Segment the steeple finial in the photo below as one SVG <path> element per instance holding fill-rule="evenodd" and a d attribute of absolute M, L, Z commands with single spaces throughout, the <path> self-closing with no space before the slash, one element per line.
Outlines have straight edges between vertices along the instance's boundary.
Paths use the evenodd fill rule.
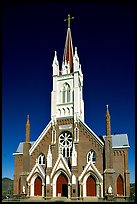
<path fill-rule="evenodd" d="M 29 115 L 27 115 L 26 129 L 26 142 L 30 142 L 30 126 Z"/>
<path fill-rule="evenodd" d="M 70 17 L 70 14 L 68 14 L 68 18 L 66 19 L 64 19 L 64 21 L 68 21 L 68 28 L 70 28 L 70 20 L 74 19 L 74 17 Z"/>
<path fill-rule="evenodd" d="M 108 107 L 108 103 L 106 106 L 106 136 L 110 136 L 111 134 L 111 130 L 110 119 L 110 115 Z"/>

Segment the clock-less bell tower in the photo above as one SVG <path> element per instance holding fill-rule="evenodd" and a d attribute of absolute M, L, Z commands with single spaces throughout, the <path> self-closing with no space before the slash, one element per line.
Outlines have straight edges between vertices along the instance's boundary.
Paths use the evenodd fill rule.
<path fill-rule="evenodd" d="M 75 51 L 73 53 L 73 47 L 71 34 L 70 23 L 70 15 L 68 15 L 68 26 L 66 39 L 63 58 L 62 65 L 60 69 L 59 64 L 57 57 L 57 53 L 55 50 L 55 53 L 52 66 L 53 68 L 53 89 L 51 93 L 51 120 L 55 122 L 58 118 L 73 117 L 74 119 L 74 124 L 79 117 L 84 123 L 84 110 L 83 89 L 83 76 L 76 47 L 75 46 Z"/>

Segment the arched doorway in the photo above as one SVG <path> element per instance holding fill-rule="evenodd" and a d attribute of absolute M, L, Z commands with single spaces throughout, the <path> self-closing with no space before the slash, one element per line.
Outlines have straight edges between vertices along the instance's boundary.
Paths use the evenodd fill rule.
<path fill-rule="evenodd" d="M 62 173 L 61 173 L 57 179 L 56 186 L 56 196 L 58 197 L 59 196 L 68 197 L 68 180 L 66 176 Z"/>
<path fill-rule="evenodd" d="M 40 177 L 39 176 L 35 179 L 34 186 L 34 196 L 42 196 L 42 181 Z"/>
<path fill-rule="evenodd" d="M 87 196 L 96 196 L 96 182 L 93 176 L 91 174 L 87 179 L 86 184 L 86 188 Z"/>
<path fill-rule="evenodd" d="M 117 194 L 120 195 L 124 195 L 123 184 L 123 180 L 121 176 L 119 175 L 117 179 Z"/>

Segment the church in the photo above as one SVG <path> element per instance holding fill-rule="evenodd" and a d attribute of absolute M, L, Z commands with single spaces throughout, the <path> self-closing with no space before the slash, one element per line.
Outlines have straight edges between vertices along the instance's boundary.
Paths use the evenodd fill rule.
<path fill-rule="evenodd" d="M 82 200 L 88 197 L 95 197 L 98 199 L 116 199 L 120 198 L 127 199 L 130 195 L 130 174 L 128 168 L 128 155 L 129 143 L 127 134 L 111 134 L 111 126 L 110 115 L 108 105 L 106 105 L 106 133 L 102 136 L 98 136 L 84 121 L 83 80 L 82 66 L 81 66 L 78 54 L 77 47 L 73 48 L 70 24 L 71 17 L 68 14 L 68 25 L 64 51 L 62 65 L 60 68 L 56 50 L 55 52 L 52 64 L 53 72 L 53 85 L 51 93 L 51 117 L 46 127 L 37 138 L 36 141 L 31 141 L 30 134 L 30 122 L 29 115 L 27 116 L 26 127 L 26 138 L 24 138 L 24 142 L 20 142 L 16 150 L 13 154 L 14 158 L 14 194 L 21 195 L 23 194 L 29 197 L 40 196 L 49 199 L 56 197 L 66 197 L 73 200 Z"/>

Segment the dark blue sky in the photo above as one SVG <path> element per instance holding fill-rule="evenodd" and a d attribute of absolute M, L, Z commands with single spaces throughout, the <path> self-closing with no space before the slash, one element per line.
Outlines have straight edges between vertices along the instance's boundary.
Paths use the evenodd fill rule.
<path fill-rule="evenodd" d="M 2 31 L 2 177 L 8 177 L 13 178 L 14 172 L 14 158 L 12 154 L 17 149 L 19 142 L 25 141 L 25 127 L 27 114 L 30 114 L 31 130 L 31 141 L 35 141 L 50 120 L 51 100 L 50 96 L 52 89 L 52 63 L 55 49 L 57 53 L 60 65 L 62 64 L 67 28 L 67 23 L 63 21 L 69 13 L 75 17 L 71 23 L 71 27 L 73 46 L 78 48 L 78 53 L 84 77 L 85 123 L 98 135 L 105 135 L 105 124 L 106 104 L 109 104 L 109 108 L 111 116 L 111 126 L 112 134 L 117 133 L 128 133 L 130 147 L 129 152 L 129 160 L 130 182 L 135 182 L 135 117 L 134 119 L 135 105 L 134 97 L 135 93 L 134 86 L 135 81 L 134 76 L 135 69 L 134 48 L 134 13 L 133 6 L 128 3 L 75 3 L 71 4 L 55 3 L 15 3 L 9 4 L 5 3 L 3 6 Z"/>

